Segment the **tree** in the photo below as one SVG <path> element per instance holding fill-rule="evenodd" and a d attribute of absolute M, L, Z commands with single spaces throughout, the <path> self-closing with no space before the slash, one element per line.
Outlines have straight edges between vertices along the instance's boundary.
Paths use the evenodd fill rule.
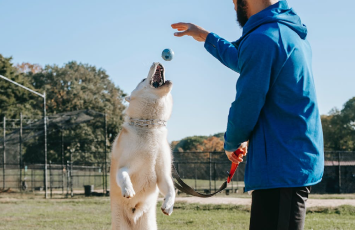
<path fill-rule="evenodd" d="M 215 136 L 210 136 L 212 137 L 209 137 L 203 141 L 203 145 L 204 147 L 203 151 L 208 152 L 223 152 L 224 150 L 224 141 L 223 141 L 219 138 Z"/>
<path fill-rule="evenodd" d="M 189 152 L 187 151 L 194 152 L 219 152 L 224 151 L 224 142 L 223 133 L 218 133 L 212 136 L 197 136 L 187 137 L 179 141 L 173 141 L 171 144 L 173 151 L 180 152 Z"/>
<path fill-rule="evenodd" d="M 22 62 L 24 63 L 18 64 L 16 66 L 17 70 L 21 73 L 27 73 L 31 72 L 35 74 L 36 73 L 38 73 L 42 71 L 42 67 L 40 65 L 36 64 L 32 64 L 27 62 Z"/>
<path fill-rule="evenodd" d="M 324 115 L 321 117 L 324 137 L 324 142 L 325 150 L 338 151 L 355 151 L 355 97 L 346 102 L 342 110 L 340 111 L 336 109 L 332 109 L 329 115 Z"/>
<path fill-rule="evenodd" d="M 47 114 L 53 114 L 81 110 L 92 110 L 107 114 L 108 145 L 111 143 L 119 131 L 123 122 L 123 117 L 122 113 L 125 108 L 121 101 L 125 95 L 122 90 L 114 85 L 105 71 L 87 64 L 83 64 L 73 61 L 66 64 L 62 67 L 55 65 L 52 66 L 48 65 L 39 73 L 27 72 L 25 76 L 32 86 L 38 91 L 45 91 L 47 98 Z M 65 160 L 69 160 L 69 149 L 74 149 L 73 154 L 75 162 L 94 162 L 103 161 L 103 157 L 102 153 L 104 149 L 104 115 L 102 118 L 88 123 L 81 124 L 70 130 L 64 130 L 64 138 L 66 142 L 65 146 L 66 152 Z M 35 150 L 37 145 L 44 145 L 39 141 L 34 143 L 28 150 L 25 155 L 25 161 L 36 161 L 42 153 Z M 53 149 L 48 152 L 48 160 L 55 162 L 60 162 L 58 150 Z M 60 131 L 49 133 L 49 140 L 59 140 Z M 101 144 L 90 144 L 89 139 Z M 87 144 L 81 144 L 77 147 L 77 143 L 81 143 L 85 140 Z M 41 108 L 41 104 L 37 104 L 37 108 Z"/>
<path fill-rule="evenodd" d="M 351 151 L 355 151 L 355 97 L 353 97 L 345 103 L 343 108 L 341 111 L 341 118 L 343 130 L 343 137 L 342 144 L 345 150 Z"/>
<path fill-rule="evenodd" d="M 213 136 L 218 138 L 222 141 L 224 142 L 224 134 L 225 134 L 223 131 L 222 133 L 218 133 L 213 135 Z"/>
<path fill-rule="evenodd" d="M 37 111 L 34 106 L 39 102 L 42 102 L 41 98 L 22 88 L 7 81 L 3 79 L 0 79 L 0 119 L 2 120 L 5 115 L 9 119 L 19 118 L 19 114 L 22 113 L 25 115 L 37 115 L 41 114 L 41 111 Z M 12 58 L 11 57 L 7 58 L 3 57 L 0 53 L 0 74 L 7 78 L 27 87 L 31 89 L 34 89 L 27 78 L 21 73 L 17 69 L 11 62 Z"/>
<path fill-rule="evenodd" d="M 187 137 L 179 141 L 175 146 L 173 150 L 174 151 L 182 152 L 191 151 L 202 152 L 203 150 L 203 144 L 204 140 L 208 137 L 204 136 L 194 136 L 190 137 Z"/>

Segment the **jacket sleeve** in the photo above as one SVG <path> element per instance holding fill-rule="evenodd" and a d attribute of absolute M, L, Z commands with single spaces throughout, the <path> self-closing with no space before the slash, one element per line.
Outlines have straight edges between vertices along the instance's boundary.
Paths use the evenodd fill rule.
<path fill-rule="evenodd" d="M 213 33 L 209 33 L 206 39 L 204 46 L 207 51 L 216 58 L 223 64 L 234 71 L 239 72 L 237 71 L 238 61 L 238 51 L 236 47 L 231 43 Z"/>
<path fill-rule="evenodd" d="M 227 130 L 224 137 L 225 141 L 224 148 L 228 151 L 234 151 L 238 149 L 241 143 L 248 141 L 257 123 L 262 109 L 265 103 L 266 97 L 269 89 L 271 76 L 274 74 L 273 68 L 274 62 L 277 58 L 280 49 L 278 44 L 269 37 L 261 34 L 254 35 L 250 35 L 243 43 L 240 47 L 240 57 L 239 61 L 240 69 L 240 76 L 237 82 L 237 92 L 235 101 L 231 105 L 228 118 Z"/>

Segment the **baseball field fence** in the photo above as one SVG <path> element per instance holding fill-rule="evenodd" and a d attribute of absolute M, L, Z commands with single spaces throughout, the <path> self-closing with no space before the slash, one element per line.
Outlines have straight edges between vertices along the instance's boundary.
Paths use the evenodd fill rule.
<path fill-rule="evenodd" d="M 189 185 L 199 191 L 204 191 L 207 193 L 216 191 L 219 187 L 227 178 L 227 170 L 229 170 L 231 163 L 226 156 L 224 152 L 174 152 L 174 163 L 181 177 L 186 180 Z M 343 193 L 355 193 L 355 152 L 345 151 L 325 151 L 324 172 L 322 181 L 312 187 L 312 193 L 330 194 Z M 239 165 L 232 181 L 228 186 L 227 193 L 232 192 L 244 192 L 244 182 L 243 184 L 246 160 Z"/>
<path fill-rule="evenodd" d="M 27 117 L 20 115 L 20 119 L 7 119 L 5 116 L 0 124 L 2 129 L 0 136 L 0 192 L 4 193 L 19 192 L 30 192 L 38 194 L 48 192 L 50 196 L 57 195 L 73 196 L 76 193 L 82 193 L 84 190 L 84 186 L 91 186 L 90 192 L 102 195 L 106 195 L 108 190 L 108 182 L 109 144 L 107 138 L 107 123 L 105 114 L 90 110 L 83 110 L 81 111 L 69 112 L 47 116 L 46 120 L 47 136 L 44 131 L 43 117 Z"/>
<path fill-rule="evenodd" d="M 49 197 L 58 196 L 68 197 L 81 194 L 104 196 L 109 195 L 110 145 L 107 139 L 107 127 L 105 114 L 90 110 L 77 111 L 57 114 L 46 117 L 47 139 L 44 141 L 44 117 L 27 117 L 20 115 L 20 119 L 3 119 L 0 123 L 0 193 L 13 192 L 44 194 L 47 186 Z M 227 178 L 231 163 L 223 152 L 173 152 L 174 165 L 181 177 L 189 186 L 202 193 L 210 193 L 216 191 Z M 325 169 L 322 182 L 314 186 L 312 192 L 317 193 L 355 193 L 355 152 L 333 151 L 325 153 Z M 226 188 L 225 194 L 244 192 L 244 175 L 246 160 L 239 165 L 231 183 Z M 47 148 L 43 147 L 47 143 Z M 47 149 L 47 154 L 43 153 Z M 45 163 L 47 155 L 47 165 Z"/>

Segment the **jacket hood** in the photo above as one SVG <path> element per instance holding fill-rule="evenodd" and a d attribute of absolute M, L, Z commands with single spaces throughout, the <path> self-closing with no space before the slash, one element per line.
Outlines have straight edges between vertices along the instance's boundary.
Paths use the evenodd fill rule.
<path fill-rule="evenodd" d="M 275 22 L 283 24 L 287 26 L 294 31 L 303 39 L 305 39 L 307 35 L 307 27 L 302 23 L 300 18 L 292 8 L 289 8 L 287 1 L 283 0 L 275 4 L 270 6 L 269 7 L 250 17 L 249 19 L 243 28 L 243 34 L 240 39 L 236 41 L 236 45 L 239 46 L 240 42 L 250 33 L 256 29 L 260 26 L 264 24 L 271 23 Z"/>

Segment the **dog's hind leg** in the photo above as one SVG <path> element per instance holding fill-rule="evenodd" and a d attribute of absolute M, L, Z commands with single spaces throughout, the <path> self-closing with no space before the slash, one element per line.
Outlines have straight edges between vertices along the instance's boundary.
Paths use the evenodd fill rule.
<path fill-rule="evenodd" d="M 155 202 L 148 211 L 144 212 L 144 213 L 137 221 L 136 225 L 134 226 L 134 230 L 157 230 L 156 215 L 156 213 Z"/>
<path fill-rule="evenodd" d="M 117 198 L 111 198 L 111 212 L 112 226 L 112 230 L 127 230 L 132 229 L 133 221 L 128 218 L 122 206 L 123 205 L 119 203 Z"/>
<path fill-rule="evenodd" d="M 116 176 L 116 181 L 118 185 L 121 189 L 122 195 L 127 198 L 131 198 L 135 196 L 135 191 L 134 191 L 128 171 L 129 170 L 125 167 L 118 169 Z"/>

